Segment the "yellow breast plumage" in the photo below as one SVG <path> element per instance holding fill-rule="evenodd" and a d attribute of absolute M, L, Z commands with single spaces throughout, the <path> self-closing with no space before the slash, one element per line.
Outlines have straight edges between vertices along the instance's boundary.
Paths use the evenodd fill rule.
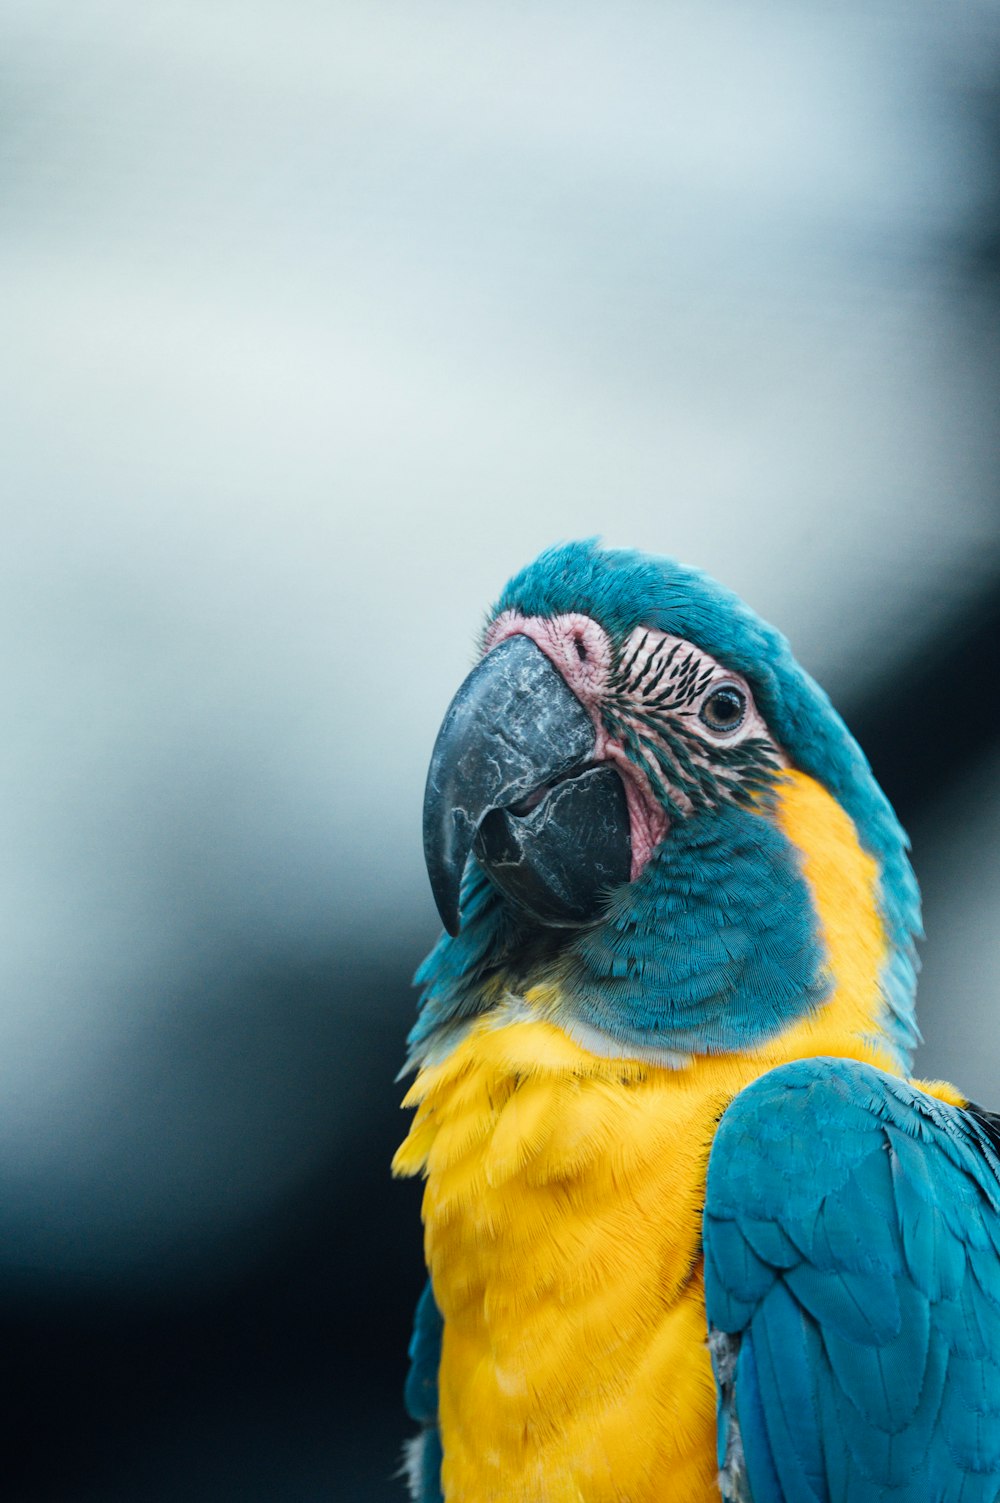
<path fill-rule="evenodd" d="M 707 1503 L 715 1497 L 715 1390 L 707 1351 L 701 1263 L 701 1212 L 709 1150 L 719 1117 L 736 1092 L 773 1065 L 802 1055 L 845 1053 L 892 1070 L 892 1058 L 875 1040 L 876 973 L 884 957 L 884 940 L 873 896 L 874 868 L 842 810 L 814 780 L 792 773 L 781 788 L 778 818 L 799 849 L 824 933 L 833 988 L 829 1001 L 781 1035 L 748 1052 L 696 1057 L 682 1068 L 598 1056 L 571 1039 L 557 1024 L 558 1000 L 539 987 L 476 1021 L 442 1061 L 423 1068 L 405 1100 L 418 1111 L 393 1166 L 401 1174 L 425 1173 L 426 1256 L 445 1327 L 439 1381 L 444 1494 L 449 1503 L 663 1503 Z"/>
<path fill-rule="evenodd" d="M 428 1263 L 446 1326 L 440 1376 L 440 1416 L 446 1457 L 443 1483 L 448 1499 L 552 1501 L 661 1498 L 666 1476 L 678 1501 L 709 1497 L 714 1390 L 704 1339 L 699 1248 L 699 1201 L 714 1118 L 723 1104 L 709 1082 L 681 1089 L 664 1069 L 590 1056 L 550 1022 L 525 1020 L 502 1027 L 480 1024 L 443 1064 L 423 1072 L 407 1100 L 420 1103 L 413 1131 L 397 1157 L 397 1170 L 429 1174 L 424 1206 Z"/>
<path fill-rule="evenodd" d="M 675 562 L 586 542 L 551 548 L 510 581 L 486 624 L 481 655 L 450 703 L 432 752 L 424 803 L 424 856 L 445 933 L 417 972 L 422 1004 L 410 1038 L 415 1116 L 395 1169 L 425 1176 L 425 1248 L 432 1283 L 417 1307 L 405 1402 L 421 1430 L 406 1452 L 413 1503 L 705 1503 L 808 1490 L 827 1468 L 830 1496 L 898 1487 L 917 1498 L 931 1441 L 945 1492 L 974 1487 L 996 1454 L 979 1430 L 995 1344 L 954 1379 L 971 1441 L 961 1457 L 932 1380 L 944 1382 L 941 1352 L 965 1329 L 948 1308 L 919 1322 L 906 1302 L 950 1301 L 967 1249 L 983 1247 L 980 1193 L 992 1202 L 997 1125 L 980 1111 L 941 1111 L 925 1094 L 962 1106 L 953 1087 L 910 1081 L 920 903 L 905 834 L 852 735 L 779 634 L 714 581 Z M 966 1169 L 974 1190 L 961 1228 L 947 1208 L 967 1197 Z M 979 1320 L 971 1283 L 963 1309 Z"/>

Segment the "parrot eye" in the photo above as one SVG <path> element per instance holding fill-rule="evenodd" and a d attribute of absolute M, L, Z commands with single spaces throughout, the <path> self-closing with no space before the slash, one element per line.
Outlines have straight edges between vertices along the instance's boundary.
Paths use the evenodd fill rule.
<path fill-rule="evenodd" d="M 699 718 L 710 730 L 723 735 L 730 734 L 737 730 L 744 721 L 747 707 L 747 698 L 743 691 L 733 684 L 725 684 L 715 689 L 705 700 L 699 713 Z"/>

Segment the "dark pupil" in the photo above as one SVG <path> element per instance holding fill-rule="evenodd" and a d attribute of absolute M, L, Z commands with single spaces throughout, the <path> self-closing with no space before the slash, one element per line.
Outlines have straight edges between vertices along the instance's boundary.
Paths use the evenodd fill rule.
<path fill-rule="evenodd" d="M 743 710 L 742 697 L 733 689 L 722 689 L 711 695 L 706 705 L 707 717 L 710 723 L 719 728 L 726 728 L 735 724 L 741 717 Z"/>

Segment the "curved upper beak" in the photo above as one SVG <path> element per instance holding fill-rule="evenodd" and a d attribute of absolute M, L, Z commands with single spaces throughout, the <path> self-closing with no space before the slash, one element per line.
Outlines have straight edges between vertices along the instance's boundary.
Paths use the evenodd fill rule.
<path fill-rule="evenodd" d="M 594 768 L 595 730 L 591 718 L 545 655 L 529 638 L 519 635 L 506 639 L 484 657 L 463 682 L 448 709 L 433 750 L 425 793 L 423 829 L 426 864 L 439 913 L 450 935 L 458 933 L 460 886 L 472 845 L 495 884 L 545 923 L 580 923 L 592 904 L 591 887 L 627 879 L 630 862 L 627 809 L 619 776 L 609 767 Z M 587 850 L 587 836 L 592 827 L 602 846 L 597 852 Z M 611 832 L 615 859 L 601 860 Z M 495 811 L 502 816 L 484 824 Z"/>

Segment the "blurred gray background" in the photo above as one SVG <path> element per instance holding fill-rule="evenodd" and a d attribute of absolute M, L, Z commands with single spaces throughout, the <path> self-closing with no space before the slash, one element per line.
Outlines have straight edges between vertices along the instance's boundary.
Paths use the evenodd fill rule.
<path fill-rule="evenodd" d="M 927 920 L 919 1066 L 1000 1109 L 1000 612 L 1000 341 L 1000 9 L 994 4 L 647 3 L 281 0 L 7 0 L 0 11 L 0 398 L 3 526 L 0 566 L 0 1335 L 15 1422 L 0 1491 L 15 1503 L 403 1500 L 397 1467 L 409 1312 L 422 1281 L 417 1187 L 390 1185 L 387 1159 L 405 1127 L 393 1081 L 413 1007 L 407 979 L 436 932 L 418 841 L 423 774 L 441 713 L 470 662 L 476 628 L 509 573 L 551 541 L 585 534 L 678 556 L 717 575 L 778 624 L 851 721 L 913 834 Z"/>

